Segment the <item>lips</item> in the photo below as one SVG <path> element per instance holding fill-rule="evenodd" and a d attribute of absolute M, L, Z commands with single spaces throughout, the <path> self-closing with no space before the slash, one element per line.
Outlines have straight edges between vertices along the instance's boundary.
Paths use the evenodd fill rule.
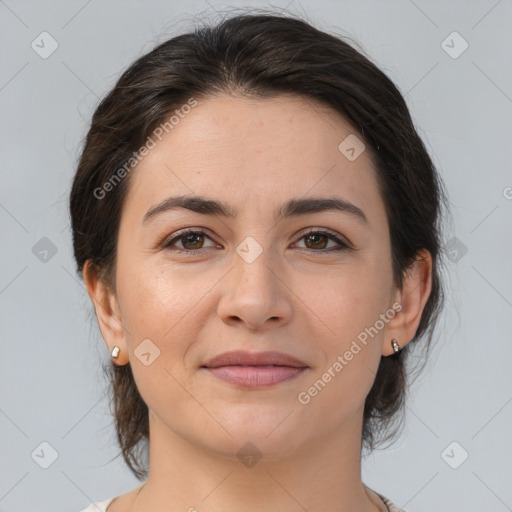
<path fill-rule="evenodd" d="M 201 366 L 208 368 L 217 368 L 227 366 L 283 366 L 295 368 L 307 368 L 307 364 L 292 356 L 287 354 L 273 351 L 262 352 L 258 353 L 252 353 L 244 351 L 233 351 L 226 352 L 214 357 Z"/>
<path fill-rule="evenodd" d="M 287 381 L 305 372 L 310 367 L 295 357 L 283 353 L 270 351 L 269 352 L 251 353 L 243 351 L 234 351 L 221 354 L 207 361 L 201 368 L 205 369 L 216 378 L 235 386 L 246 388 L 263 388 Z"/>

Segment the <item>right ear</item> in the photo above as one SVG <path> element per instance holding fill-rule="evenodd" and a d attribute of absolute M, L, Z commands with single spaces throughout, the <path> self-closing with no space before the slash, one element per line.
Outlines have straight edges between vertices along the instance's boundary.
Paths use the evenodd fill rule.
<path fill-rule="evenodd" d="M 128 351 L 125 334 L 125 328 L 123 327 L 118 300 L 115 292 L 112 288 L 102 281 L 90 259 L 85 262 L 82 272 L 84 282 L 90 298 L 94 306 L 99 326 L 102 336 L 108 347 L 110 354 L 116 345 L 121 349 L 119 355 L 115 360 L 115 364 L 121 366 L 129 363 Z"/>

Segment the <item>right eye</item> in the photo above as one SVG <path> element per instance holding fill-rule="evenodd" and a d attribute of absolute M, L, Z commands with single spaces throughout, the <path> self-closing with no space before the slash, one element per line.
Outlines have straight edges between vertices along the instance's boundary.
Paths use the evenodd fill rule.
<path fill-rule="evenodd" d="M 196 247 L 203 243 L 205 237 L 211 240 L 211 238 L 206 235 L 206 231 L 201 228 L 190 228 L 180 232 L 162 245 L 164 249 L 174 252 L 184 252 L 189 253 L 198 252 L 204 247 Z M 177 248 L 173 247 L 177 241 L 182 244 L 185 248 Z M 193 248 L 187 248 L 186 245 L 188 245 Z"/>

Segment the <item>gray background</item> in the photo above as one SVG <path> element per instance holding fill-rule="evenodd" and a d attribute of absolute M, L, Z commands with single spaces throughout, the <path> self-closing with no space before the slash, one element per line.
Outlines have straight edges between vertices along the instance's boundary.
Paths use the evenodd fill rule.
<path fill-rule="evenodd" d="M 162 40 L 192 27 L 194 14 L 198 20 L 230 5 L 195 1 L 185 7 L 177 1 L 0 1 L 0 29 L 2 64 L 0 73 L 1 147 L 0 223 L 2 239 L 0 255 L 0 372 L 1 400 L 0 408 L 1 454 L 0 511 L 76 512 L 91 503 L 126 492 L 139 484 L 119 458 L 100 365 L 110 359 L 96 324 L 86 292 L 73 269 L 67 198 L 80 146 L 95 106 L 130 62 Z M 512 1 L 357 1 L 305 0 L 272 4 L 306 16 L 321 29 L 351 34 L 405 94 L 413 116 L 449 189 L 454 221 L 444 241 L 450 248 L 448 302 L 430 363 L 410 390 L 405 429 L 392 448 L 374 453 L 364 462 L 363 481 L 410 512 L 512 510 L 511 461 L 512 380 L 511 376 L 512 274 L 510 269 L 512 193 L 511 155 L 512 76 L 510 62 L 512 46 Z M 30 45 L 46 30 L 60 46 L 45 60 Z M 455 30 L 470 44 L 465 52 L 453 59 L 462 48 L 461 39 L 445 38 Z M 41 443 L 49 443 L 59 456 L 46 470 L 39 465 L 51 462 L 51 449 Z M 269 3 L 238 2 L 231 5 L 269 7 Z M 464 449 L 470 455 L 462 464 Z"/>

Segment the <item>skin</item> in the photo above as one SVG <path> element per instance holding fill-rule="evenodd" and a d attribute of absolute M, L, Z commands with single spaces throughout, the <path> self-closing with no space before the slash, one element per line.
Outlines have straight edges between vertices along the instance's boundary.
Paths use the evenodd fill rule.
<path fill-rule="evenodd" d="M 341 115 L 310 100 L 287 95 L 265 100 L 220 95 L 201 100 L 133 171 L 120 222 L 115 290 L 102 283 L 88 264 L 82 274 L 95 309 L 103 338 L 110 351 L 117 345 L 122 350 L 115 364 L 131 364 L 138 389 L 150 411 L 150 472 L 146 483 L 113 501 L 108 512 L 170 511 L 219 511 L 249 510 L 369 512 L 386 509 L 362 486 L 360 457 L 363 407 L 382 356 L 392 355 L 391 339 L 396 338 L 403 348 L 414 336 L 431 289 L 431 256 L 425 250 L 407 276 L 403 290 L 396 289 L 392 279 L 389 227 L 369 151 L 350 162 L 337 147 L 354 129 Z M 303 360 L 310 367 L 298 377 L 265 389 L 244 389 L 219 380 L 200 367 L 208 358 L 236 348 L 256 352 L 275 349 Z M 306 406 L 298 402 L 298 393 L 309 389 L 361 333 L 397 302 L 403 307 Z M 362 209 L 370 222 L 366 225 L 350 214 L 337 211 L 317 212 L 273 222 L 274 211 L 290 198 L 333 196 L 333 192 Z M 169 196 L 196 194 L 223 201 L 239 212 L 237 219 L 209 216 L 183 209 L 163 212 L 144 225 L 140 222 L 148 209 Z M 174 248 L 201 251 L 189 257 L 159 246 L 160 240 L 188 227 L 206 229 L 206 237 L 174 241 Z M 329 238 L 312 239 L 304 236 L 313 228 L 327 228 L 352 245 L 355 251 L 325 252 L 338 243 Z M 235 250 L 248 235 L 254 238 L 264 251 L 249 264 Z M 159 348 L 161 354 L 146 367 L 133 352 L 145 338 Z M 250 440 L 263 456 L 253 467 L 244 466 L 235 454 Z"/>

